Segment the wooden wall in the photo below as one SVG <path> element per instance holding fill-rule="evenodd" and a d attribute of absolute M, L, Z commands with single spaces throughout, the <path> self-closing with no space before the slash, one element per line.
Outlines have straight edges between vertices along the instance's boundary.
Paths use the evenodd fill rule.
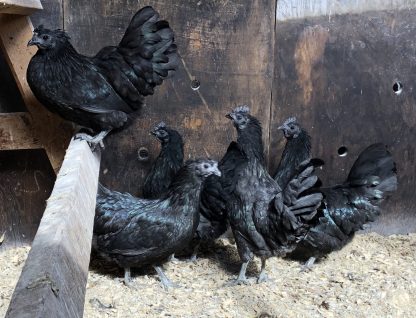
<path fill-rule="evenodd" d="M 282 134 L 275 129 L 287 116 L 297 116 L 313 138 L 313 154 L 323 158 L 327 164 L 320 174 L 324 181 L 342 181 L 359 152 L 373 141 L 387 143 L 398 164 L 400 179 L 400 190 L 387 202 L 383 216 L 374 229 L 383 233 L 416 231 L 416 219 L 414 215 L 413 190 L 416 185 L 414 130 L 416 119 L 413 90 L 416 40 L 414 36 L 416 25 L 412 18 L 416 12 L 408 1 L 395 1 L 394 11 L 389 11 L 389 1 L 379 0 L 376 8 L 353 0 L 344 1 L 328 0 L 319 2 L 304 0 L 255 1 L 241 0 L 171 0 L 113 0 L 99 1 L 77 0 L 42 0 L 45 10 L 33 16 L 34 25 L 43 23 L 46 27 L 64 27 L 71 36 L 73 45 L 83 54 L 94 54 L 103 46 L 118 43 L 133 14 L 144 5 L 153 5 L 174 29 L 182 60 L 181 65 L 176 75 L 157 88 L 155 95 L 147 99 L 147 105 L 129 129 L 106 139 L 106 150 L 103 154 L 101 182 L 115 189 L 139 195 L 143 179 L 158 151 L 158 143 L 147 133 L 152 125 L 162 120 L 181 131 L 186 142 L 186 158 L 200 156 L 221 157 L 231 139 L 235 136 L 234 129 L 223 115 L 238 104 L 248 104 L 263 123 L 265 145 L 271 171 L 275 168 L 283 146 Z M 146 146 L 150 154 L 148 162 L 138 161 L 137 150 Z M 404 84 L 403 94 L 395 95 L 392 88 L 395 81 L 400 81 Z M 339 158 L 337 151 L 342 145 L 348 148 L 347 156 Z M 201 86 L 196 92 L 190 87 L 193 79 L 200 80 Z"/>

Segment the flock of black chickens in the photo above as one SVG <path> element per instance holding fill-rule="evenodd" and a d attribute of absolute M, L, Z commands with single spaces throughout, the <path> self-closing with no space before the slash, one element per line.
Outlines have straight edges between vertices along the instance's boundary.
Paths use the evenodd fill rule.
<path fill-rule="evenodd" d="M 365 149 L 358 157 L 344 183 L 324 188 L 314 170 L 324 164 L 322 160 L 311 157 L 311 138 L 294 118 L 287 119 L 279 128 L 283 131 L 286 143 L 278 168 L 272 178 L 265 165 L 261 122 L 250 113 L 248 106 L 239 106 L 227 115 L 237 131 L 237 141 L 232 141 L 221 160 L 200 159 L 184 162 L 184 143 L 179 133 L 161 121 L 151 132 L 161 143 L 161 151 L 145 181 L 142 198 L 110 190 L 99 184 L 98 188 L 93 243 L 93 249 L 104 258 L 125 269 L 125 284 L 131 285 L 131 267 L 154 266 L 165 288 L 176 286 L 164 274 L 161 266 L 166 261 L 185 249 L 192 247 L 194 260 L 200 243 L 215 240 L 231 228 L 242 263 L 239 276 L 228 284 L 247 283 L 246 271 L 248 263 L 256 256 L 260 258 L 262 266 L 257 281 L 261 282 L 267 279 L 265 268 L 267 259 L 276 256 L 308 260 L 305 266 L 310 267 L 316 259 L 345 246 L 356 232 L 379 215 L 381 202 L 397 188 L 396 167 L 391 155 L 383 144 L 374 144 Z M 118 46 L 105 47 L 94 57 L 84 56 L 76 52 L 63 30 L 49 30 L 41 26 L 36 29 L 28 45 L 35 45 L 39 48 L 28 67 L 27 78 L 32 91 L 43 105 L 64 118 L 91 130 L 95 135 L 80 133 L 75 137 L 87 140 L 94 148 L 112 130 L 120 130 L 131 121 L 131 115 L 142 107 L 145 96 L 153 94 L 154 88 L 175 72 L 179 59 L 173 33 L 167 21 L 160 20 L 158 13 L 151 7 L 145 7 L 136 13 Z"/>

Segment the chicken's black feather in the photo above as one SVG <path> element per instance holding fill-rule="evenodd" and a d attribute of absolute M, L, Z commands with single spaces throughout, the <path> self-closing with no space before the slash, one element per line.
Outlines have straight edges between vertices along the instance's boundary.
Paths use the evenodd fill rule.
<path fill-rule="evenodd" d="M 199 221 L 199 198 L 203 180 L 211 174 L 220 174 L 216 162 L 211 160 L 197 160 L 188 162 L 180 169 L 163 198 L 156 200 L 150 200 L 135 198 L 129 194 L 112 191 L 100 186 L 97 195 L 96 213 L 95 218 L 93 247 L 103 257 L 115 262 L 123 268 L 137 267 L 149 264 L 160 264 L 171 254 L 181 250 L 188 245 L 193 236 Z"/>
<path fill-rule="evenodd" d="M 79 54 L 69 42 L 69 37 L 63 30 L 49 30 L 42 27 L 36 28 L 32 39 L 29 44 L 38 46 L 38 50 L 29 63 L 27 74 L 28 83 L 37 99 L 51 111 L 56 113 L 68 120 L 97 131 L 110 130 L 123 127 L 128 121 L 128 115 L 142 107 L 146 95 L 153 94 L 154 87 L 161 84 L 164 79 L 175 70 L 178 64 L 178 58 L 173 33 L 166 21 L 160 21 L 158 13 L 152 7 L 145 7 L 137 12 L 130 23 L 123 38 L 118 46 L 104 47 L 95 57 L 89 57 Z"/>
<path fill-rule="evenodd" d="M 228 227 L 227 216 L 227 203 L 234 188 L 240 170 L 242 165 L 246 160 L 239 147 L 236 142 L 231 142 L 224 156 L 219 163 L 219 168 L 221 172 L 221 176 L 210 175 L 204 182 L 201 196 L 200 215 L 200 223 L 197 230 L 197 241 L 210 241 L 216 239 L 226 232 Z"/>
<path fill-rule="evenodd" d="M 147 199 L 155 199 L 160 197 L 167 192 L 169 186 L 176 174 L 183 165 L 184 155 L 184 146 L 182 137 L 177 131 L 168 127 L 162 123 L 155 126 L 151 133 L 157 137 L 161 144 L 161 151 L 153 164 L 149 173 L 146 177 L 143 189 L 143 197 Z"/>

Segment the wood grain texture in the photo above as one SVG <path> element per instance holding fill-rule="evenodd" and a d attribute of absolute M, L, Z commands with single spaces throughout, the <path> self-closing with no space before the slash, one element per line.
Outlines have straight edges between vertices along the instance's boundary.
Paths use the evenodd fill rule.
<path fill-rule="evenodd" d="M 147 105 L 129 128 L 106 139 L 106 149 L 103 155 L 102 170 L 106 173 L 102 175 L 102 182 L 112 188 L 137 194 L 150 167 L 151 162 L 158 154 L 158 142 L 148 135 L 151 126 L 162 120 L 182 132 L 185 142 L 185 158 L 204 157 L 221 158 L 235 133 L 231 124 L 224 115 L 237 105 L 247 104 L 264 124 L 264 143 L 268 145 L 268 126 L 270 109 L 271 79 L 273 60 L 273 34 L 275 1 L 178 1 L 106 1 L 98 2 L 67 0 L 65 4 L 65 28 L 72 37 L 72 42 L 79 51 L 88 54 L 93 54 L 106 45 L 113 45 L 119 42 L 133 14 L 142 7 L 150 4 L 160 12 L 161 17 L 168 20 L 175 33 L 175 36 L 183 62 L 175 76 L 156 88 L 154 96 L 146 99 Z M 143 146 L 150 150 L 150 161 L 140 163 L 137 158 L 137 149 Z M 202 86 L 196 91 L 191 89 L 191 80 L 197 78 Z"/>
<path fill-rule="evenodd" d="M 72 129 L 70 125 L 55 115 L 49 112 L 42 106 L 38 102 L 31 91 L 26 80 L 26 72 L 27 66 L 36 49 L 27 47 L 27 42 L 31 37 L 33 28 L 28 17 L 8 14 L 6 15 L 0 15 L 0 44 L 26 106 L 33 119 L 33 130 L 36 134 L 36 138 L 39 140 L 46 152 L 54 170 L 57 172 L 61 164 L 72 133 Z"/>
<path fill-rule="evenodd" d="M 10 318 L 15 317 L 23 318 L 41 317 L 46 318 L 65 317 L 69 318 L 82 317 L 90 254 L 95 207 L 100 161 L 100 157 L 98 153 L 93 154 L 85 141 L 73 141 L 70 144 L 42 219 L 24 267 L 12 297 L 6 316 Z"/>
<path fill-rule="evenodd" d="M 5 240 L 1 245 L 0 249 L 10 248 L 31 243 L 36 233 L 41 218 L 45 208 L 45 201 L 50 194 L 55 180 L 55 175 L 44 151 L 39 149 L 38 150 L 14 151 L 0 151 L 0 236 L 5 232 Z"/>
<path fill-rule="evenodd" d="M 0 150 L 8 150 L 31 149 L 38 149 L 42 147 L 38 140 L 36 139 L 36 135 L 32 128 L 31 119 L 30 115 L 26 112 L 20 113 L 12 113 L 4 114 L 0 113 Z"/>
<path fill-rule="evenodd" d="M 1 0 L 0 3 L 0 14 L 11 14 L 28 15 L 37 10 L 41 10 L 42 6 L 40 0 Z"/>
<path fill-rule="evenodd" d="M 415 57 L 414 53 L 416 25 L 414 21 L 415 10 L 405 11 L 373 12 L 357 15 L 348 14 L 333 17 L 329 20 L 325 17 L 295 20 L 277 24 L 276 38 L 275 67 L 271 137 L 271 163 L 273 172 L 276 166 L 284 145 L 283 135 L 277 129 L 279 123 L 289 116 L 296 116 L 305 128 L 310 132 L 313 142 L 313 154 L 323 158 L 327 164 L 321 174 L 325 184 L 344 181 L 359 152 L 372 143 L 382 142 L 388 145 L 397 163 L 399 179 L 399 188 L 383 207 L 383 214 L 373 229 L 383 233 L 404 233 L 416 230 L 414 191 L 416 184 L 415 162 L 416 146 L 413 141 L 416 131 L 416 116 Z M 393 94 L 393 83 L 398 80 L 404 84 L 403 93 L 399 95 Z M 339 157 L 337 151 L 342 145 L 348 148 L 347 157 Z"/>

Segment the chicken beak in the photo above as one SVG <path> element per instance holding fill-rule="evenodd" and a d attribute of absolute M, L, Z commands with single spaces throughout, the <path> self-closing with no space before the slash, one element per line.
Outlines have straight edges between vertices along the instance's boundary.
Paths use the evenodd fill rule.
<path fill-rule="evenodd" d="M 35 43 L 33 39 L 32 37 L 32 39 L 28 41 L 27 46 L 31 46 L 35 45 Z"/>
<path fill-rule="evenodd" d="M 227 114 L 226 113 L 225 117 L 231 120 L 234 118 L 232 117 L 231 113 Z"/>
<path fill-rule="evenodd" d="M 283 131 L 284 130 L 284 126 L 282 126 L 284 125 L 280 126 L 276 129 L 281 130 Z"/>
<path fill-rule="evenodd" d="M 217 167 L 213 172 L 214 174 L 220 177 L 221 177 L 221 172 Z"/>

